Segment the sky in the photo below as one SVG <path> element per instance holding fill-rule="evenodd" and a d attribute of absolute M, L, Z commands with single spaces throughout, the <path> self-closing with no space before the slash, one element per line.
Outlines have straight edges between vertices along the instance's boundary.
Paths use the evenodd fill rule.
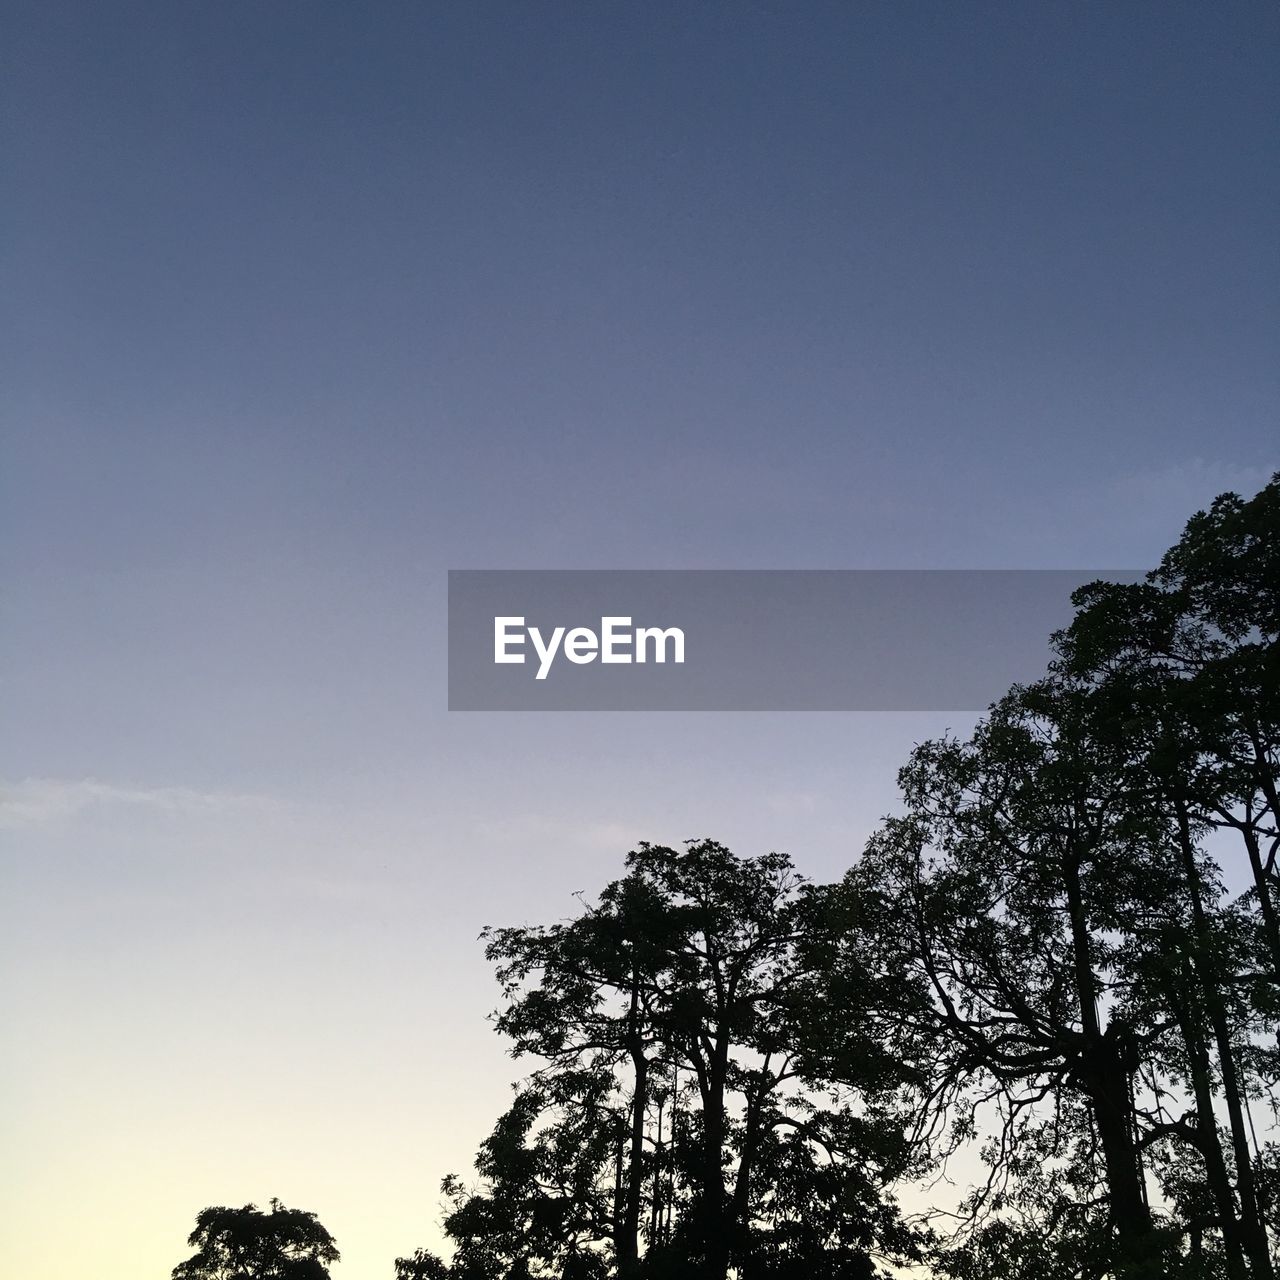
<path fill-rule="evenodd" d="M 450 568 L 1147 568 L 1218 491 L 1254 492 L 1278 466 L 1280 12 L 1273 4 L 577 3 L 18 3 L 5 5 L 0 558 L 4 718 L 0 820 L 0 1200 L 0 1273 L 35 1280 L 167 1276 L 201 1207 L 280 1199 L 317 1212 L 344 1250 L 334 1280 L 391 1280 L 393 1257 L 439 1241 L 439 1178 L 466 1169 L 520 1069 L 484 1020 L 499 998 L 476 937 L 483 925 L 553 920 L 617 874 L 632 843 L 714 836 L 744 855 L 782 848 L 814 879 L 838 877 L 895 798 L 894 775 L 913 743 L 960 722 L 953 714 L 450 714 L 445 708 L 445 572 Z"/>

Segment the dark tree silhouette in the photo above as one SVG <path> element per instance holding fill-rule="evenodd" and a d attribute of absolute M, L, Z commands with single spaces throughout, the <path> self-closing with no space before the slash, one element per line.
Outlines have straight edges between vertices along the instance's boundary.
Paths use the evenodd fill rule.
<path fill-rule="evenodd" d="M 1201 1156 L 1217 1225 L 1224 1233 L 1226 1273 L 1270 1280 L 1276 1273 L 1267 1230 L 1276 1226 L 1270 1154 L 1258 1149 L 1248 1101 L 1280 1076 L 1274 1032 L 1280 1017 L 1280 785 L 1280 476 L 1249 500 L 1228 493 L 1191 519 L 1178 543 L 1142 585 L 1095 584 L 1077 594 L 1078 618 L 1058 639 L 1062 669 L 1089 680 L 1122 730 L 1134 764 L 1133 802 L 1158 806 L 1169 828 L 1168 860 L 1178 873 L 1191 918 L 1184 940 L 1165 949 L 1176 957 L 1164 976 L 1165 1010 L 1181 1027 L 1186 1078 L 1195 1096 L 1196 1126 L 1183 1132 Z M 1218 902 L 1217 865 L 1198 852 L 1207 836 L 1224 852 L 1232 839 L 1244 855 L 1253 892 L 1227 908 Z M 1227 1118 L 1228 1163 L 1217 1130 L 1218 1101 Z"/>
<path fill-rule="evenodd" d="M 809 1005 L 798 967 L 801 940 L 812 922 L 805 885 L 782 854 L 742 860 L 714 841 L 698 841 L 681 850 L 643 844 L 627 858 L 627 872 L 568 924 L 489 931 L 489 950 L 509 1002 L 496 1021 L 517 1052 L 540 1062 L 481 1148 L 475 1165 L 483 1183 L 472 1190 L 453 1178 L 444 1185 L 452 1204 L 444 1225 L 456 1248 L 449 1275 L 470 1280 L 522 1277 L 682 1276 L 721 1280 L 732 1270 L 741 1277 L 832 1276 L 857 1280 L 877 1274 L 876 1253 L 917 1257 L 915 1239 L 900 1221 L 888 1184 L 905 1171 L 908 1155 L 898 1123 L 877 1107 L 893 1076 L 883 1054 L 869 1053 L 856 1077 L 835 1082 L 795 1048 L 794 1024 Z M 413 1259 L 397 1264 L 410 1277 Z"/>
<path fill-rule="evenodd" d="M 710 840 L 678 850 L 644 844 L 628 856 L 625 874 L 562 924 L 485 931 L 506 1001 L 495 1025 L 535 1065 L 477 1153 L 475 1186 L 447 1178 L 449 1263 L 423 1251 L 397 1262 L 397 1280 L 799 1280 L 864 1280 L 885 1260 L 957 1280 L 1276 1280 L 1280 1256 L 1280 475 L 1250 500 L 1227 493 L 1198 515 L 1144 583 L 1083 587 L 1046 677 L 999 698 L 971 735 L 920 744 L 898 776 L 903 799 L 838 885 L 810 886 L 778 854 L 742 859 Z M 900 1217 L 894 1190 L 906 1179 L 946 1182 L 950 1157 L 976 1154 L 986 1176 L 910 1224 Z"/>
<path fill-rule="evenodd" d="M 424 1249 L 418 1249 L 411 1257 L 395 1259 L 395 1280 L 448 1280 L 454 1273 L 448 1264 L 437 1256 Z"/>
<path fill-rule="evenodd" d="M 978 1142 L 991 1175 L 964 1203 L 964 1230 L 936 1252 L 935 1266 L 949 1276 L 1192 1277 L 1269 1280 L 1276 1274 L 1276 1149 L 1264 1125 L 1277 1122 L 1280 875 L 1280 477 L 1249 501 L 1228 493 L 1195 517 L 1157 570 L 1138 586 L 1096 583 L 1076 594 L 1076 622 L 1054 640 L 1059 654 L 1048 679 L 1002 698 L 970 739 L 925 743 L 900 775 L 906 811 L 885 823 L 841 888 L 830 891 L 833 940 L 812 962 L 837 1008 L 846 989 L 859 993 L 849 1006 L 908 1062 L 921 1142 L 940 1156 Z M 839 1053 L 839 1018 L 807 1027 L 815 1052 Z M 1224 871 L 1234 840 L 1251 888 L 1233 900 Z M 896 999 L 865 1008 L 867 981 L 898 977 Z"/>
<path fill-rule="evenodd" d="M 1093 1177 L 1054 1189 L 1064 1198 L 1100 1202 L 1116 1243 L 1111 1255 L 1120 1275 L 1155 1279 L 1167 1274 L 1170 1243 L 1157 1227 L 1146 1193 L 1131 1082 L 1151 1028 L 1136 1024 L 1126 1000 L 1138 962 L 1158 945 L 1151 921 L 1184 919 L 1175 881 L 1158 859 L 1163 833 L 1152 816 L 1128 808 L 1126 761 L 1093 733 L 1088 700 L 1061 682 L 1046 682 L 1003 699 L 968 743 L 946 740 L 922 745 L 901 775 L 908 812 L 885 825 L 843 887 L 863 921 L 844 940 L 858 966 L 875 947 L 887 972 L 899 972 L 928 997 L 909 1011 L 927 1103 L 951 1110 L 965 1134 L 986 1124 L 997 1137 L 991 1158 L 998 1176 L 970 1207 L 972 1212 L 1010 1199 L 1009 1178 L 1037 1142 L 1037 1108 L 1048 1100 L 1054 1108 L 1055 1157 L 1082 1160 Z M 1072 1213 L 1076 1249 L 1098 1226 Z M 1046 1151 L 1027 1173 L 1044 1171 Z"/>
<path fill-rule="evenodd" d="M 266 1213 L 252 1203 L 240 1208 L 210 1207 L 200 1211 L 188 1242 L 197 1252 L 172 1270 L 173 1280 L 329 1280 L 329 1266 L 341 1259 L 333 1238 L 312 1213 L 287 1208 L 273 1197 Z"/>

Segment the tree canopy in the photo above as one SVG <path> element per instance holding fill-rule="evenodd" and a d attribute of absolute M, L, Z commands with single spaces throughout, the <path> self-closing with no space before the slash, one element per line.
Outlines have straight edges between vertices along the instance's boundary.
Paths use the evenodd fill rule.
<path fill-rule="evenodd" d="M 334 1240 L 313 1213 L 287 1208 L 274 1198 L 265 1212 L 252 1203 L 236 1209 L 222 1206 L 205 1208 L 197 1215 L 196 1226 L 187 1241 L 197 1252 L 172 1270 L 173 1280 L 329 1280 L 329 1266 L 341 1259 Z"/>
<path fill-rule="evenodd" d="M 423 1252 L 399 1262 L 401 1278 L 871 1276 L 896 1263 L 938 1276 L 1151 1280 L 1166 1276 L 1273 1280 L 1280 1223 L 1276 1030 L 1280 1006 L 1280 476 L 1251 499 L 1228 493 L 1197 516 L 1145 582 L 1085 586 L 1044 678 L 1001 697 L 970 736 L 922 742 L 900 773 L 901 802 L 837 885 L 808 885 L 783 854 L 742 857 L 707 839 L 674 849 L 644 844 L 572 920 L 544 927 L 491 929 L 484 935 L 505 996 L 495 1026 L 530 1069 L 478 1154 L 475 1183 L 446 1179 L 451 1262 Z M 963 1152 L 986 1170 L 952 1206 L 906 1214 L 902 1188 L 937 1189 Z"/>
<path fill-rule="evenodd" d="M 744 859 L 707 839 L 678 850 L 645 844 L 629 855 L 625 872 L 566 924 L 487 931 L 488 955 L 496 965 L 507 1001 L 496 1022 L 517 1053 L 539 1062 L 479 1151 L 477 1188 L 451 1178 L 444 1187 L 453 1205 L 445 1225 L 457 1248 L 450 1274 L 461 1277 L 646 1275 L 749 1276 L 873 1276 L 877 1256 L 917 1257 L 918 1243 L 899 1215 L 888 1185 L 906 1169 L 911 1155 L 886 1104 L 893 1076 L 882 1054 L 867 1058 L 862 1071 L 841 1081 L 820 1074 L 795 1046 L 794 1024 L 804 1004 L 797 966 L 803 939 L 818 921 L 806 885 L 783 854 Z"/>
<path fill-rule="evenodd" d="M 616 877 L 555 924 L 489 928 L 482 935 L 502 993 L 493 1023 L 524 1070 L 507 1107 L 478 1147 L 473 1176 L 445 1178 L 447 1259 L 423 1249 L 395 1261 L 396 1280 L 864 1280 L 906 1273 L 948 1280 L 1276 1280 L 1280 1220 L 1280 476 L 1250 499 L 1227 493 L 1197 516 L 1145 582 L 1085 586 L 1042 678 L 1008 689 L 970 734 L 919 743 L 899 773 L 900 800 L 836 884 L 810 884 L 783 853 L 740 855 L 711 839 L 637 846 Z M 173 1280 L 323 1280 L 338 1250 L 313 1215 L 272 1206 L 204 1209 Z"/>

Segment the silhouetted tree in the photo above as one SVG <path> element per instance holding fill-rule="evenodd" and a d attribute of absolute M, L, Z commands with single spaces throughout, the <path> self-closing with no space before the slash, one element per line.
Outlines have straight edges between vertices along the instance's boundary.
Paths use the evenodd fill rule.
<path fill-rule="evenodd" d="M 197 1214 L 196 1227 L 187 1241 L 197 1252 L 172 1270 L 173 1280 L 329 1280 L 329 1266 L 341 1259 L 333 1238 L 312 1213 L 287 1208 L 273 1198 L 266 1213 L 251 1204 L 241 1208 L 209 1207 Z"/>
<path fill-rule="evenodd" d="M 1148 1029 L 1135 1027 L 1123 1001 L 1149 918 L 1179 911 L 1154 855 L 1161 834 L 1147 817 L 1126 807 L 1124 763 L 1091 733 L 1088 707 L 1076 690 L 1055 681 L 1004 698 L 969 742 L 944 740 L 919 747 L 901 777 L 908 813 L 884 825 L 844 887 L 863 911 L 863 929 L 849 935 L 855 963 L 863 964 L 866 927 L 876 932 L 888 972 L 901 972 L 930 997 L 910 1012 L 929 1102 L 955 1107 L 965 1128 L 982 1118 L 996 1130 L 993 1162 L 1003 1169 L 991 1192 L 1007 1200 L 1006 1176 L 1034 1133 L 1038 1108 L 1057 1106 L 1058 1158 L 1072 1145 L 1064 1105 L 1083 1102 L 1096 1147 L 1093 1163 L 1116 1237 L 1114 1259 L 1123 1275 L 1165 1275 L 1166 1251 L 1145 1195 L 1131 1083 Z"/>
<path fill-rule="evenodd" d="M 723 1280 L 732 1267 L 741 1277 L 873 1276 L 876 1251 L 910 1257 L 916 1249 L 887 1189 L 909 1159 L 898 1125 L 877 1109 L 888 1064 L 878 1055 L 857 1080 L 831 1081 L 796 1049 L 792 1025 L 806 1008 L 797 965 L 801 939 L 811 920 L 805 885 L 782 854 L 742 860 L 710 840 L 678 850 L 645 844 L 627 857 L 627 873 L 567 924 L 489 931 L 489 951 L 509 1001 L 496 1022 L 518 1053 L 541 1060 L 476 1158 L 482 1185 L 468 1190 L 455 1178 L 444 1185 L 453 1205 L 444 1225 L 456 1248 L 451 1276 L 690 1276 Z"/>
<path fill-rule="evenodd" d="M 1267 1227 L 1276 1223 L 1272 1150 L 1259 1144 L 1248 1107 L 1251 1096 L 1275 1112 L 1277 1076 L 1276 858 L 1280 843 L 1280 696 L 1277 601 L 1280 590 L 1280 481 L 1248 501 L 1226 494 L 1190 522 L 1182 539 L 1143 585 L 1095 584 L 1078 593 L 1076 623 L 1055 639 L 1060 656 L 1049 679 L 1001 699 L 969 741 L 944 740 L 919 747 L 901 777 L 907 812 L 886 822 L 840 890 L 831 893 L 838 942 L 814 963 L 838 1005 L 845 989 L 880 992 L 869 1013 L 862 993 L 852 1005 L 910 1065 L 921 1140 L 943 1156 L 960 1144 L 979 1141 L 992 1176 L 961 1205 L 971 1229 L 936 1259 L 946 1275 L 1209 1275 L 1272 1280 L 1275 1264 Z M 1242 844 L 1253 888 L 1235 901 L 1227 896 L 1220 862 L 1228 833 Z M 815 1023 L 809 1032 L 838 1053 L 839 1028 Z M 897 974 L 902 989 L 887 1003 L 875 979 Z"/>
<path fill-rule="evenodd" d="M 495 1025 L 533 1068 L 476 1156 L 476 1185 L 445 1179 L 450 1263 L 423 1251 L 397 1262 L 397 1280 L 786 1280 L 813 1276 L 865 1280 L 883 1261 L 920 1263 L 953 1280 L 1274 1280 L 1280 1219 L 1280 1047 L 1280 476 L 1249 500 L 1227 493 L 1198 515 L 1145 583 L 1084 587 L 1046 678 L 1001 697 L 970 736 L 922 743 L 899 774 L 903 800 L 839 885 L 810 886 L 781 855 L 742 859 L 712 841 L 633 850 L 622 875 L 562 924 L 485 931 L 505 999 Z M 901 1219 L 893 1189 L 901 1180 L 939 1172 L 962 1147 L 977 1153 L 987 1174 L 945 1210 L 957 1227 L 943 1235 Z"/>
<path fill-rule="evenodd" d="M 449 1280 L 454 1273 L 449 1265 L 436 1255 L 424 1249 L 418 1249 L 412 1256 L 395 1260 L 395 1272 L 396 1280 Z"/>
<path fill-rule="evenodd" d="M 1248 1112 L 1248 1100 L 1280 1075 L 1274 1030 L 1280 1017 L 1280 882 L 1276 864 L 1280 827 L 1280 476 L 1249 500 L 1227 493 L 1190 521 L 1181 539 L 1142 585 L 1096 584 L 1077 593 L 1078 614 L 1072 626 L 1057 638 L 1062 669 L 1090 681 L 1128 743 L 1134 770 L 1133 799 L 1160 807 L 1170 831 L 1168 858 L 1180 876 L 1191 919 L 1184 940 L 1167 939 L 1166 1008 L 1182 1029 L 1187 1080 L 1195 1095 L 1196 1129 L 1182 1128 L 1203 1160 L 1218 1223 L 1225 1232 L 1227 1273 L 1242 1274 L 1244 1257 L 1253 1275 L 1268 1280 L 1275 1274 L 1268 1235 L 1267 1171 Z M 1217 862 L 1200 853 L 1205 838 L 1215 835 L 1218 859 L 1227 848 L 1220 836 L 1234 836 L 1244 851 L 1253 893 L 1231 904 L 1221 901 Z M 1225 1113 L 1235 1188 L 1217 1134 L 1218 1097 Z"/>

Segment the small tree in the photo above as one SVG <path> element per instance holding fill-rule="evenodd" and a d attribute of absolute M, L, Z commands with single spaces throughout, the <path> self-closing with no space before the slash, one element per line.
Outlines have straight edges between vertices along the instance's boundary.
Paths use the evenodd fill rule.
<path fill-rule="evenodd" d="M 286 1208 L 274 1197 L 266 1213 L 252 1203 L 240 1208 L 217 1206 L 201 1210 L 188 1242 L 197 1252 L 172 1270 L 173 1280 L 329 1280 L 329 1265 L 340 1260 L 334 1239 L 311 1212 Z"/>

